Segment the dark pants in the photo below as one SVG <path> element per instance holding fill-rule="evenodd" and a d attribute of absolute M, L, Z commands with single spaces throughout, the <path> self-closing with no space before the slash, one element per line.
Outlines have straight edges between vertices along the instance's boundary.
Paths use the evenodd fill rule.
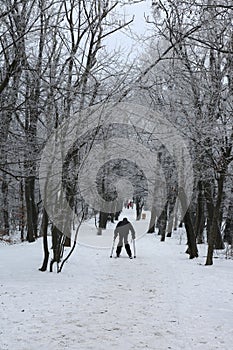
<path fill-rule="evenodd" d="M 125 246 L 126 251 L 129 257 L 133 256 L 132 255 L 129 243 L 126 243 Z M 118 245 L 116 250 L 116 254 L 118 258 L 120 254 L 122 249 L 122 245 Z"/>

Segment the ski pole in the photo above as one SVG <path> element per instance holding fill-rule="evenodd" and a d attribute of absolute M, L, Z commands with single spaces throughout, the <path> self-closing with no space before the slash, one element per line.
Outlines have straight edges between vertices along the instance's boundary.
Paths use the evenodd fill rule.
<path fill-rule="evenodd" d="M 134 254 L 134 258 L 136 258 L 136 250 L 135 239 L 133 239 L 133 246 Z"/>
<path fill-rule="evenodd" d="M 115 240 L 114 238 L 113 242 L 110 255 L 110 258 L 112 258 L 113 252 L 114 250 Z"/>

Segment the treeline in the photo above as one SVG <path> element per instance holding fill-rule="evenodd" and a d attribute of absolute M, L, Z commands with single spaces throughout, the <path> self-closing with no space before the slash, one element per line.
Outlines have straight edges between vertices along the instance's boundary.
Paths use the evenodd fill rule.
<path fill-rule="evenodd" d="M 210 266 L 213 262 L 213 249 L 224 249 L 223 240 L 232 245 L 233 226 L 232 197 L 233 180 L 232 167 L 233 153 L 232 149 L 233 135 L 233 121 L 232 116 L 233 98 L 233 46 L 232 25 L 233 7 L 231 1 L 172 1 L 154 1 L 153 6 L 153 24 L 155 35 L 151 42 L 151 49 L 143 56 L 144 64 L 150 65 L 150 70 L 140 81 L 140 91 L 137 96 L 143 104 L 145 100 L 155 109 L 159 109 L 170 122 L 174 125 L 189 143 L 195 177 L 193 197 L 191 204 L 184 218 L 186 230 L 190 231 L 191 235 L 195 234 L 196 241 L 202 244 L 206 238 L 208 242 L 208 255 L 205 263 Z M 163 214 L 162 227 L 159 221 L 159 228 L 163 233 L 166 226 L 167 218 L 169 219 L 169 205 Z M 160 60 L 164 51 L 166 59 Z"/>
<path fill-rule="evenodd" d="M 0 237 L 6 237 L 17 231 L 23 240 L 34 241 L 39 235 L 44 235 L 46 257 L 42 269 L 46 270 L 48 261 L 48 248 L 46 244 L 46 235 L 50 221 L 42 202 L 39 187 L 39 168 L 41 153 L 51 134 L 65 121 L 86 108 L 99 103 L 123 101 L 134 102 L 158 110 L 188 142 L 194 171 L 194 189 L 192 202 L 183 218 L 188 237 L 188 252 L 192 258 L 198 255 L 196 244 L 208 241 L 207 265 L 212 265 L 214 248 L 224 248 L 224 240 L 232 245 L 233 224 L 232 142 L 233 138 L 232 106 L 233 86 L 233 37 L 232 26 L 233 8 L 230 0 L 216 1 L 166 1 L 152 1 L 152 20 L 148 19 L 150 27 L 150 38 L 146 40 L 149 48 L 132 64 L 115 51 L 111 54 L 105 46 L 105 40 L 117 31 L 128 27 L 131 21 L 127 23 L 120 20 L 116 12 L 118 2 L 109 1 L 21 0 L 5 0 L 1 2 L 0 23 L 0 59 L 0 174 L 1 188 Z M 168 197 L 161 215 L 157 215 L 156 207 L 149 208 L 152 214 L 149 232 L 153 232 L 156 222 L 163 241 L 172 232 L 177 211 L 182 212 L 181 204 L 185 202 L 185 193 L 178 189 L 170 173 L 175 165 L 167 154 L 164 158 L 168 175 L 172 180 L 168 187 Z M 76 176 L 68 161 L 66 185 L 71 206 L 83 211 L 83 218 L 88 217 L 88 209 L 83 201 L 78 201 L 78 189 L 75 183 Z M 99 128 L 97 133 L 92 133 L 84 145 L 79 144 L 69 155 L 76 166 L 96 140 L 106 137 Z M 55 226 L 51 230 L 53 237 L 54 261 L 60 263 L 64 244 L 70 244 Z M 129 174 L 138 173 L 138 178 L 133 180 L 139 202 L 143 199 L 144 175 L 132 164 L 128 164 Z M 100 192 L 111 195 L 106 175 L 103 182 L 99 181 Z M 138 140 L 143 138 L 143 130 L 137 128 L 136 133 Z M 130 141 L 133 137 L 131 132 L 123 136 Z M 110 172 L 108 163 L 102 175 Z M 100 228 L 106 224 L 106 217 L 101 221 Z M 117 171 L 119 164 L 110 164 Z M 156 152 L 161 148 L 155 146 Z"/>
<path fill-rule="evenodd" d="M 1 41 L 0 56 L 0 107 L 1 111 L 0 126 L 0 149 L 1 211 L 0 215 L 1 229 L 1 236 L 7 235 L 11 232 L 20 231 L 22 240 L 27 239 L 30 243 L 38 237 L 43 206 L 41 202 L 38 181 L 38 170 L 41 152 L 50 135 L 63 121 L 68 119 L 73 113 L 96 103 L 113 98 L 118 99 L 128 79 L 127 69 L 123 70 L 124 59 L 118 57 L 118 52 L 110 53 L 105 49 L 104 40 L 113 33 L 127 26 L 130 22 L 121 22 L 114 15 L 117 2 L 105 1 L 99 1 L 13 0 L 1 1 L 1 8 L 0 19 L 1 23 L 0 36 Z"/>

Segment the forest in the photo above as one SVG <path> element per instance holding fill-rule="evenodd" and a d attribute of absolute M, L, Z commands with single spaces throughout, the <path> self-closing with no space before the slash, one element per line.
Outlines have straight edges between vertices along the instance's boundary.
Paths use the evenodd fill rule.
<path fill-rule="evenodd" d="M 84 0 L 0 0 L 0 180 L 0 239 L 7 242 L 24 241 L 31 243 L 43 236 L 44 260 L 40 271 L 53 270 L 53 263 L 58 264 L 58 272 L 74 250 L 78 237 L 79 228 L 85 220 L 96 217 L 96 234 L 103 235 L 108 222 L 116 220 L 126 200 L 132 199 L 137 209 L 137 220 L 141 220 L 142 210 L 151 212 L 148 234 L 158 232 L 162 241 L 171 236 L 179 225 L 185 228 L 187 236 L 187 254 L 190 259 L 198 258 L 198 245 L 208 243 L 208 251 L 205 264 L 212 265 L 214 251 L 228 248 L 229 256 L 233 257 L 233 116 L 233 5 L 231 0 L 152 0 L 150 16 L 144 18 L 149 29 L 147 35 L 138 39 L 138 45 L 144 46 L 142 51 L 129 57 L 120 49 L 109 49 L 107 44 L 119 31 L 133 36 L 130 29 L 134 20 L 133 16 L 123 16 L 118 9 L 127 5 L 133 7 L 138 1 Z M 48 235 L 52 237 L 53 256 L 49 262 Z M 63 256 L 64 247 L 70 247 L 69 255 Z"/>

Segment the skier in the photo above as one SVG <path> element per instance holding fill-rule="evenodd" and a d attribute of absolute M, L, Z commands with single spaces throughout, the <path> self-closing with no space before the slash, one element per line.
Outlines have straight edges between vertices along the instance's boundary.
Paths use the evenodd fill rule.
<path fill-rule="evenodd" d="M 118 223 L 114 231 L 114 242 L 117 237 L 119 233 L 119 240 L 116 251 L 116 257 L 119 257 L 123 246 L 123 240 L 124 242 L 126 251 L 130 259 L 131 258 L 132 260 L 132 255 L 130 246 L 128 242 L 128 239 L 129 231 L 131 231 L 132 238 L 134 241 L 135 237 L 135 231 L 132 225 L 128 220 L 127 218 L 123 218 L 123 220 L 119 222 Z M 134 257 L 135 258 L 136 258 L 135 254 Z"/>

